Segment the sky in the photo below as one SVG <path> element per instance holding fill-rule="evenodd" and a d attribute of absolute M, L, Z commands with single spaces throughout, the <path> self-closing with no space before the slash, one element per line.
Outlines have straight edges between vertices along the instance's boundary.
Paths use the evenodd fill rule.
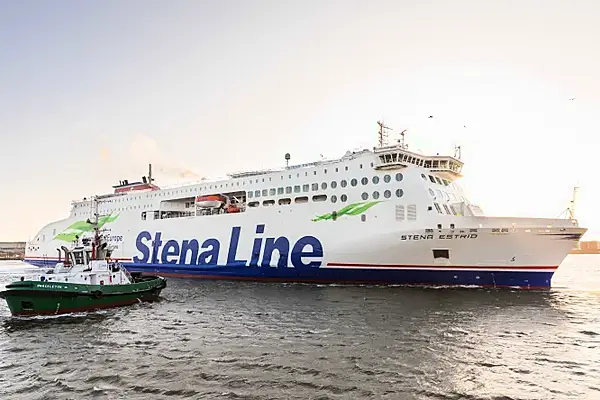
<path fill-rule="evenodd" d="M 406 139 L 411 149 L 453 155 L 455 145 L 461 145 L 464 177 L 459 182 L 488 215 L 557 217 L 569 206 L 574 185 L 580 186 L 575 213 L 581 225 L 589 229 L 583 240 L 600 240 L 600 210 L 595 201 L 600 195 L 597 166 L 600 125 L 599 1 L 518 0 L 396 1 L 182 1 L 127 0 L 35 2 L 0 0 L 0 178 L 0 241 L 28 240 L 46 223 L 68 216 L 71 200 L 109 192 L 120 179 L 139 179 L 152 161 L 157 185 L 224 176 L 227 172 L 284 166 L 284 153 L 291 153 L 291 164 L 341 156 L 348 150 L 373 147 L 377 141 L 377 120 L 382 119 L 397 132 L 408 129 Z"/>

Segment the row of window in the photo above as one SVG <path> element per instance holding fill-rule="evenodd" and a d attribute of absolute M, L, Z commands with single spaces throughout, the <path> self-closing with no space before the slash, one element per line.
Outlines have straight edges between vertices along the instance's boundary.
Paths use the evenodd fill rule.
<path fill-rule="evenodd" d="M 439 214 L 444 214 L 443 210 L 442 212 L 442 206 L 448 216 L 449 215 L 454 215 L 458 216 L 461 215 L 456 209 L 453 205 L 449 205 L 443 204 L 441 205 L 435 202 L 434 201 L 434 205 L 436 209 Z"/>
<path fill-rule="evenodd" d="M 329 198 L 332 203 L 336 203 L 337 201 L 346 202 L 349 197 L 345 194 L 339 195 L 341 196 L 333 195 L 329 196 Z M 328 196 L 323 194 L 312 196 L 312 202 L 322 202 L 327 200 Z M 301 196 L 294 198 L 294 203 L 307 203 L 309 200 L 308 196 Z M 292 203 L 291 198 L 282 198 L 278 200 L 277 204 L 282 205 L 287 205 Z M 271 206 L 276 204 L 276 200 L 270 199 L 262 202 L 262 206 Z M 383 193 L 383 197 L 387 199 L 392 198 L 392 192 L 386 189 Z M 248 203 L 248 207 L 258 207 L 261 201 L 253 201 Z M 399 198 L 403 196 L 404 192 L 402 189 L 397 189 L 394 194 Z M 376 200 L 380 198 L 380 191 L 374 191 L 371 196 Z M 369 199 L 369 193 L 363 192 L 360 198 L 365 201 Z"/>
<path fill-rule="evenodd" d="M 307 184 L 283 187 L 258 190 L 248 192 L 248 198 L 272 196 L 286 194 L 314 191 L 319 191 L 319 183 L 313 183 L 311 184 Z M 400 172 L 395 175 L 395 179 L 398 183 L 403 180 L 403 176 Z M 342 179 L 339 183 L 340 187 L 344 188 L 348 186 L 348 181 Z M 389 175 L 384 175 L 383 180 L 386 183 L 390 183 L 393 178 Z M 358 180 L 354 178 L 350 180 L 350 186 L 355 187 L 358 185 Z M 367 185 L 370 181 L 367 177 L 363 177 L 360 181 L 362 185 Z M 327 182 L 322 182 L 320 186 L 320 190 L 325 190 L 329 187 Z M 380 180 L 379 176 L 374 176 L 371 181 L 374 184 L 378 184 Z M 334 189 L 338 186 L 338 181 L 332 181 L 329 188 Z"/>
<path fill-rule="evenodd" d="M 421 174 L 421 177 L 425 180 L 427 180 L 427 176 L 431 182 L 435 184 L 437 183 L 438 184 L 446 186 L 452 185 L 453 184 L 449 181 L 448 180 L 430 175 Z"/>

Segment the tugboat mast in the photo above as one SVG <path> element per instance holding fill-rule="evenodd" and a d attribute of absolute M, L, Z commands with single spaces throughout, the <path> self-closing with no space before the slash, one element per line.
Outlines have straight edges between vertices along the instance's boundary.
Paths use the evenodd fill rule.
<path fill-rule="evenodd" d="M 98 226 L 99 217 L 98 210 L 98 203 L 97 196 L 92 196 L 93 212 L 93 220 L 89 222 L 93 225 L 94 236 L 92 244 L 92 254 L 91 256 L 92 260 L 96 260 L 98 253 L 98 249 L 100 245 L 100 236 Z"/>

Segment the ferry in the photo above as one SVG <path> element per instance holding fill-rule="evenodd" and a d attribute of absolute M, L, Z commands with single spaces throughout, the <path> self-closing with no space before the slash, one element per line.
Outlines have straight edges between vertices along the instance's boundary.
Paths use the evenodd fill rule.
<path fill-rule="evenodd" d="M 26 245 L 25 262 L 37 266 L 55 265 L 59 260 L 61 247 L 92 235 L 91 217 L 95 208 L 100 212 L 99 224 L 111 245 L 111 257 L 130 271 L 171 277 L 284 282 L 499 287 L 530 289 L 550 289 L 553 274 L 586 231 L 572 215 L 562 218 L 524 218 L 485 215 L 480 207 L 470 202 L 459 183 L 464 165 L 458 146 L 453 155 L 426 155 L 408 148 L 403 131 L 393 144 L 387 143 L 387 127 L 378 120 L 378 143 L 373 148 L 347 152 L 339 159 L 317 161 L 299 165 L 289 165 L 289 152 L 282 168 L 231 173 L 224 179 L 185 184 L 167 188 L 156 186 L 151 164 L 147 175 L 137 182 L 119 181 L 112 193 L 97 195 L 72 202 L 69 217 L 45 225 Z"/>

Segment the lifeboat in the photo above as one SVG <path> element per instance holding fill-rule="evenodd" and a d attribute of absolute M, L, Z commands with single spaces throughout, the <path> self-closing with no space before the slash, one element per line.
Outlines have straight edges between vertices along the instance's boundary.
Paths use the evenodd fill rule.
<path fill-rule="evenodd" d="M 217 208 L 221 206 L 226 203 L 227 199 L 224 195 L 202 195 L 196 197 L 195 204 L 200 207 L 205 208 Z"/>

